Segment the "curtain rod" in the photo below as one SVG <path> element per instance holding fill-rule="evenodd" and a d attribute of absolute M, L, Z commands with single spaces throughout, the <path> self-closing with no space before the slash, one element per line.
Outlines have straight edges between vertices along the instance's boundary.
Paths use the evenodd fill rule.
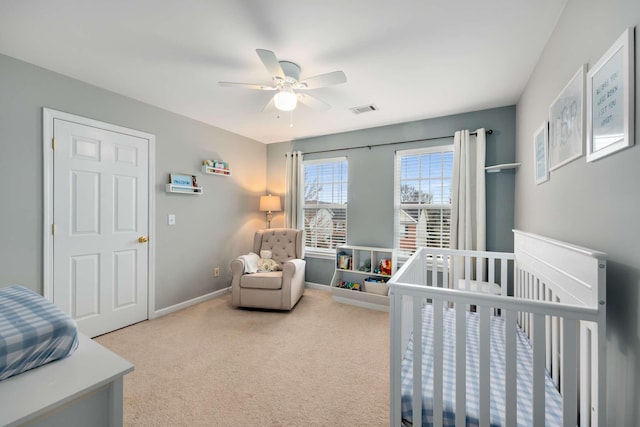
<path fill-rule="evenodd" d="M 452 138 L 456 135 L 450 135 L 446 136 L 443 136 L 401 141 L 369 145 L 365 145 L 352 147 L 338 148 L 334 149 L 304 152 L 301 154 L 315 154 L 346 150 L 368 148 L 370 151 L 372 147 L 377 147 L 395 145 L 416 142 L 436 140 L 450 138 Z M 488 129 L 486 132 L 487 135 L 491 135 L 494 131 L 492 129 Z M 477 135 L 477 132 L 470 132 L 470 135 Z M 287 155 L 285 152 L 285 156 Z"/>

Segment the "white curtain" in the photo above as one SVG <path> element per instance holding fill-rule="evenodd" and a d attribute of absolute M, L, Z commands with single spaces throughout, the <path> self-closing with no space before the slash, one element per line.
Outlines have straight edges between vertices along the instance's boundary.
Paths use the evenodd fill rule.
<path fill-rule="evenodd" d="M 485 173 L 486 135 L 484 127 L 476 131 L 477 136 L 471 135 L 468 130 L 456 131 L 454 138 L 454 150 L 452 188 L 452 202 L 451 235 L 450 244 L 452 249 L 477 250 L 486 250 L 486 214 Z"/>
<path fill-rule="evenodd" d="M 285 154 L 286 161 L 285 165 L 286 171 L 286 185 L 284 217 L 286 228 L 302 229 L 304 224 L 302 208 L 303 200 L 303 190 L 304 184 L 302 181 L 302 166 L 303 154 L 301 151 L 291 152 Z"/>

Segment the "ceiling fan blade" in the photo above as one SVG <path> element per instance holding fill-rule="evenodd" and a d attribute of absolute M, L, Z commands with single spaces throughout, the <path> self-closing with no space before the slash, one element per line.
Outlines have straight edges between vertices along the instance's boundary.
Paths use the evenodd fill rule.
<path fill-rule="evenodd" d="M 322 111 L 326 111 L 332 107 L 330 105 L 314 96 L 304 93 L 297 93 L 297 98 L 299 102 L 311 108 Z"/>
<path fill-rule="evenodd" d="M 345 73 L 342 71 L 336 71 L 334 72 L 328 73 L 310 77 L 300 82 L 300 89 L 312 89 L 334 85 L 345 83 L 347 80 Z"/>
<path fill-rule="evenodd" d="M 271 75 L 284 79 L 285 75 L 276 56 L 272 51 L 261 49 L 256 49 L 256 51 L 261 60 Z"/>
<path fill-rule="evenodd" d="M 274 102 L 275 97 L 271 97 L 268 103 L 263 107 L 262 112 L 266 112 L 275 111 L 275 100 Z"/>
<path fill-rule="evenodd" d="M 276 87 L 259 84 L 236 83 L 234 82 L 219 82 L 219 85 L 225 87 L 236 87 L 248 89 L 259 90 L 272 91 L 277 89 Z"/>

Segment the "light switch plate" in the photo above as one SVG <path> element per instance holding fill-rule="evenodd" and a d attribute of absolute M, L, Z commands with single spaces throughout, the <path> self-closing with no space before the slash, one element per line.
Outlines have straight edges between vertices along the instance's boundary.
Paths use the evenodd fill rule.
<path fill-rule="evenodd" d="M 169 214 L 167 218 L 168 224 L 169 225 L 175 225 L 176 223 L 176 218 L 175 214 Z"/>

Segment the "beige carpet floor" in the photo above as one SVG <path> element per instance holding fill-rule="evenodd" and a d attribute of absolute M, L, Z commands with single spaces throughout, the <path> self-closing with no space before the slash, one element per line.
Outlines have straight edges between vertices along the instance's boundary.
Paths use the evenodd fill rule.
<path fill-rule="evenodd" d="M 389 396 L 389 319 L 387 313 L 341 304 L 333 301 L 330 293 L 308 288 L 303 297 L 292 312 L 283 312 L 237 309 L 230 306 L 230 294 L 160 318 L 143 322 L 99 337 L 95 340 L 135 364 L 135 371 L 124 378 L 125 425 L 138 426 L 388 426 Z"/>

